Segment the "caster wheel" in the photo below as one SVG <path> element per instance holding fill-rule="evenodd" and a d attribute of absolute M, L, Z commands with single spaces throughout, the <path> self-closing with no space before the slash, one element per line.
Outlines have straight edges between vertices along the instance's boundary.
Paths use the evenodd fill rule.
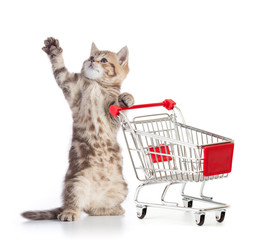
<path fill-rule="evenodd" d="M 147 211 L 147 207 L 142 208 L 141 209 L 139 208 L 137 212 L 137 216 L 139 219 L 143 219 L 146 215 Z"/>
<path fill-rule="evenodd" d="M 190 208 L 192 208 L 193 204 L 193 201 L 188 201 L 187 207 Z"/>
<path fill-rule="evenodd" d="M 197 225 L 200 226 L 202 226 L 204 224 L 205 218 L 205 214 L 197 214 L 196 219 L 197 220 L 195 220 Z"/>
<path fill-rule="evenodd" d="M 221 211 L 223 212 L 220 212 L 220 214 L 216 214 L 216 221 L 220 223 L 224 221 L 225 217 L 225 211 Z"/>
<path fill-rule="evenodd" d="M 193 204 L 193 200 L 191 200 L 183 199 L 183 203 L 184 207 L 188 208 L 192 208 Z"/>

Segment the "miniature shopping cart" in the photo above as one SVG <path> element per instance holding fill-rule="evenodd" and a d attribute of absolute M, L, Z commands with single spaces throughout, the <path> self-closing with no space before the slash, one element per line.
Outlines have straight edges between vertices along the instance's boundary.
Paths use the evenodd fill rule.
<path fill-rule="evenodd" d="M 226 210 L 229 206 L 223 203 L 213 201 L 211 197 L 204 196 L 203 191 L 206 181 L 216 179 L 220 179 L 228 176 L 231 171 L 234 145 L 233 140 L 219 135 L 186 125 L 182 113 L 173 100 L 167 99 L 161 103 L 137 105 L 128 108 L 115 105 L 110 106 L 110 113 L 115 117 L 117 116 L 120 120 L 135 173 L 138 180 L 142 181 L 142 184 L 137 187 L 135 195 L 135 201 L 137 209 L 137 216 L 141 219 L 145 217 L 147 211 L 147 207 L 153 207 L 175 209 L 194 212 L 197 225 L 201 226 L 204 222 L 206 212 L 215 211 L 216 215 L 216 220 L 221 223 L 224 219 Z M 156 183 L 168 183 L 164 189 L 161 198 L 161 203 L 156 203 L 142 202 L 138 200 L 138 196 L 141 189 L 145 186 Z M 134 117 L 131 122 L 122 111 L 124 110 L 152 107 L 161 106 L 173 111 L 166 113 Z M 181 192 L 183 204 L 166 201 L 165 197 L 168 190 L 171 186 L 178 183 L 182 183 L 182 190 Z M 201 182 L 200 197 L 193 197 L 184 193 L 187 182 Z M 193 201 L 200 201 L 205 203 L 209 203 L 210 207 L 204 208 L 193 208 Z"/>

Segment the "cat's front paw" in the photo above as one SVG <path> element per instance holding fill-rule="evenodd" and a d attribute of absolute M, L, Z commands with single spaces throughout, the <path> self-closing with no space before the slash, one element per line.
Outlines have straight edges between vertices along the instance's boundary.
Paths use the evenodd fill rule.
<path fill-rule="evenodd" d="M 120 94 L 118 99 L 120 107 L 121 106 L 131 107 L 134 103 L 134 98 L 131 94 L 127 93 L 123 93 L 121 94 Z"/>
<path fill-rule="evenodd" d="M 59 40 L 51 37 L 47 38 L 44 42 L 44 44 L 45 46 L 41 49 L 45 52 L 50 56 L 55 56 L 59 55 L 63 51 L 59 44 Z"/>

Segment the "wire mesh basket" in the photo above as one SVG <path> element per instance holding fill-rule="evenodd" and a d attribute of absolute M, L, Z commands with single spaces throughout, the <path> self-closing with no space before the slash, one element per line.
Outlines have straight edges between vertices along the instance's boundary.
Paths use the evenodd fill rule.
<path fill-rule="evenodd" d="M 205 201 L 219 205 L 213 208 L 215 210 L 223 210 L 216 217 L 221 218 L 222 213 L 228 205 L 211 201 L 212 198 L 205 197 L 202 192 L 206 181 L 216 179 L 227 177 L 231 171 L 234 146 L 234 142 L 232 139 L 187 125 L 179 108 L 175 106 L 175 102 L 171 99 L 167 99 L 161 103 L 136 105 L 129 108 L 114 105 L 110 107 L 110 113 L 114 116 L 119 117 L 132 163 L 137 179 L 144 183 L 137 188 L 135 202 L 136 200 L 139 215 L 142 216 L 145 208 L 145 215 L 147 206 L 158 207 L 169 207 L 182 208 L 174 203 L 171 207 L 168 201 L 166 206 L 165 205 L 164 197 L 170 186 L 175 183 L 183 183 L 182 195 L 185 199 L 186 203 L 195 200 Z M 157 183 L 163 183 L 169 182 L 164 191 L 162 199 L 162 204 L 142 203 L 137 200 L 140 188 L 146 185 Z M 155 114 L 135 117 L 130 121 L 122 111 L 133 109 L 151 107 L 157 106 L 163 106 L 169 110 L 173 110 L 171 114 L 167 113 Z M 201 199 L 183 194 L 187 182 L 202 182 Z M 200 218 L 204 219 L 201 213 L 212 210 L 212 208 L 197 209 L 189 207 L 190 210 L 199 211 L 198 225 L 202 225 Z"/>

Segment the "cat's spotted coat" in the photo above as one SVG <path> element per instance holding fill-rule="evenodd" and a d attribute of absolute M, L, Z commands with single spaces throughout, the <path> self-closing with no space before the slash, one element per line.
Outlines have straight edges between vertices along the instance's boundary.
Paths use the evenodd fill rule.
<path fill-rule="evenodd" d="M 122 160 L 121 151 L 117 139 L 117 133 L 119 126 L 118 120 L 110 115 L 109 110 L 109 106 L 115 104 L 122 106 L 131 106 L 134 102 L 132 95 L 128 93 L 124 93 L 120 94 L 120 88 L 123 81 L 129 72 L 128 63 L 128 51 L 127 47 L 122 48 L 117 54 L 109 51 L 99 51 L 93 42 L 90 57 L 90 58 L 83 63 L 81 73 L 70 73 L 65 66 L 62 55 L 62 50 L 57 39 L 49 38 L 44 41 L 45 45 L 43 49 L 49 57 L 51 62 L 54 75 L 58 85 L 62 90 L 69 104 L 72 111 L 73 123 L 73 131 L 72 142 L 69 154 L 69 166 L 65 177 L 63 195 L 63 203 L 62 207 L 46 211 L 29 211 L 22 214 L 25 218 L 34 220 L 53 219 L 58 219 L 62 221 L 73 221 L 79 219 L 81 211 L 84 211 L 90 215 L 122 215 L 124 211 L 120 204 L 123 202 L 127 195 L 127 186 L 122 174 Z"/>

